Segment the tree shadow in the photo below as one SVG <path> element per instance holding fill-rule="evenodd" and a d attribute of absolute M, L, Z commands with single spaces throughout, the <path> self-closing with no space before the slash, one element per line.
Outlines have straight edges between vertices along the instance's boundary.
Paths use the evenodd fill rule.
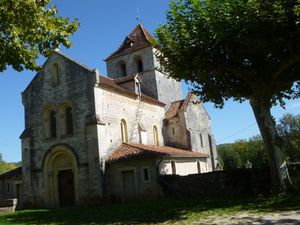
<path fill-rule="evenodd" d="M 0 224 L 43 224 L 60 225 L 93 224 L 141 224 L 172 223 L 185 220 L 187 218 L 193 213 L 199 213 L 198 217 L 212 211 L 224 214 L 232 212 L 247 211 L 247 210 L 263 212 L 281 210 L 299 209 L 299 200 L 294 199 L 298 201 L 298 205 L 288 205 L 287 201 L 281 208 L 275 208 L 285 200 L 276 202 L 274 205 L 265 200 L 252 199 L 236 200 L 219 200 L 187 199 L 163 199 L 158 201 L 122 204 L 104 204 L 96 206 L 81 207 L 47 210 L 47 209 L 19 211 L 15 213 L 0 215 Z"/>

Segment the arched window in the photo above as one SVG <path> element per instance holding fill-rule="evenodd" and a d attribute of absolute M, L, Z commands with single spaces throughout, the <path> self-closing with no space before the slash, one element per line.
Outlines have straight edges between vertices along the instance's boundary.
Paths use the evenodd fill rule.
<path fill-rule="evenodd" d="M 120 124 L 121 126 L 121 136 L 122 142 L 128 143 L 128 137 L 127 124 L 125 120 L 123 119 L 122 119 Z"/>
<path fill-rule="evenodd" d="M 54 86 L 58 85 L 59 79 L 59 65 L 56 63 L 54 63 L 52 67 L 53 67 L 52 70 L 52 81 Z"/>
<path fill-rule="evenodd" d="M 136 58 L 137 72 L 140 73 L 144 71 L 142 59 L 143 58 L 139 57 L 137 58 Z"/>
<path fill-rule="evenodd" d="M 126 63 L 124 61 L 120 61 L 119 64 L 120 71 L 122 76 L 124 77 L 127 76 Z"/>
<path fill-rule="evenodd" d="M 72 106 L 73 104 L 69 102 L 65 103 L 63 103 L 63 104 L 60 108 L 60 126 L 61 134 L 64 135 L 73 135 L 74 133 L 74 111 Z"/>
<path fill-rule="evenodd" d="M 56 114 L 55 110 L 51 107 L 48 107 L 43 113 L 43 127 L 45 138 L 55 138 L 57 137 Z"/>
<path fill-rule="evenodd" d="M 50 138 L 54 138 L 57 137 L 56 124 L 56 113 L 55 111 L 51 111 L 50 114 Z"/>
<path fill-rule="evenodd" d="M 156 126 L 153 126 L 153 141 L 155 145 L 159 145 L 159 143 L 158 130 Z"/>
<path fill-rule="evenodd" d="M 66 134 L 69 135 L 73 135 L 74 131 L 73 126 L 73 115 L 72 108 L 69 106 L 65 108 L 65 116 L 66 130 Z"/>
<path fill-rule="evenodd" d="M 200 133 L 200 145 L 202 149 L 203 147 L 203 140 L 202 133 Z"/>

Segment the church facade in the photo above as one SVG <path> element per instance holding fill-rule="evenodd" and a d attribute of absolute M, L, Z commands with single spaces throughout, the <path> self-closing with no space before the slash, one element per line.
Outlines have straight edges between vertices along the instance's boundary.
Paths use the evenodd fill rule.
<path fill-rule="evenodd" d="M 169 77 L 161 68 L 155 56 L 156 50 L 152 44 L 153 38 L 140 23 L 125 39 L 118 49 L 106 59 L 107 76 L 101 76 L 97 70 L 91 69 L 77 62 L 59 51 L 54 51 L 22 94 L 22 99 L 25 110 L 25 129 L 21 136 L 22 144 L 22 204 L 26 207 L 59 207 L 86 204 L 107 199 L 122 201 L 132 200 L 142 197 L 155 198 L 163 195 L 159 175 L 171 174 L 184 175 L 214 171 L 217 164 L 216 145 L 211 130 L 210 118 L 197 96 L 191 93 L 182 99 L 181 83 Z"/>

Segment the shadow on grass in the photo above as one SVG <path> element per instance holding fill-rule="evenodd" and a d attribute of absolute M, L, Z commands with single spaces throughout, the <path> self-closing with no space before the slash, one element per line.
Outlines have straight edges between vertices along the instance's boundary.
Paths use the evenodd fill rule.
<path fill-rule="evenodd" d="M 87 224 L 135 224 L 162 223 L 193 219 L 200 219 L 212 215 L 224 214 L 237 212 L 246 210 L 267 212 L 266 211 L 299 209 L 300 203 L 299 195 L 291 197 L 282 197 L 271 199 L 224 200 L 214 201 L 206 201 L 198 199 L 169 199 L 159 200 L 155 202 L 136 203 L 126 204 L 108 204 L 95 206 L 70 208 L 51 210 L 28 210 L 7 214 L 0 215 L 0 224 L 6 225 L 17 224 L 39 224 L 64 225 Z"/>

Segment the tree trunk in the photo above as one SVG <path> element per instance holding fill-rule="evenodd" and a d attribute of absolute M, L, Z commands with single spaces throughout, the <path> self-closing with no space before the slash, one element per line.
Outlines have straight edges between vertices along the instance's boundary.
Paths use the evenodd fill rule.
<path fill-rule="evenodd" d="M 286 162 L 285 162 L 282 150 L 283 143 L 277 132 L 273 118 L 271 115 L 271 105 L 269 101 L 266 101 L 262 98 L 258 98 L 256 99 L 250 99 L 250 104 L 254 113 L 255 117 L 261 133 L 267 153 L 267 156 L 269 161 L 271 180 L 271 190 L 274 194 L 287 191 L 287 189 L 291 187 L 291 182 Z"/>

